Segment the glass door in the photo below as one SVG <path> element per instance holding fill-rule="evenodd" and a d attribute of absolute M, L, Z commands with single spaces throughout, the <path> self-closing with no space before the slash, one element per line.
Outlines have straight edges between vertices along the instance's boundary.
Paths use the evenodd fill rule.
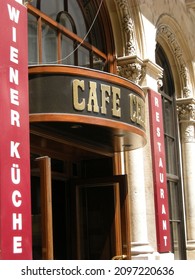
<path fill-rule="evenodd" d="M 36 158 L 32 176 L 32 207 L 33 229 L 33 259 L 76 259 L 93 260 L 126 259 L 130 259 L 130 223 L 128 191 L 127 184 L 127 179 L 125 175 L 87 179 L 76 179 L 68 178 L 64 179 L 56 175 L 50 164 L 52 160 L 48 157 L 40 157 Z"/>
<path fill-rule="evenodd" d="M 129 225 L 130 221 L 129 216 L 129 201 L 127 195 L 127 191 L 126 176 L 121 175 L 107 178 L 99 178 L 79 180 L 74 182 L 75 186 L 74 191 L 76 213 L 75 211 L 76 231 L 76 258 L 79 259 L 98 260 L 115 259 L 130 259 L 130 229 Z"/>

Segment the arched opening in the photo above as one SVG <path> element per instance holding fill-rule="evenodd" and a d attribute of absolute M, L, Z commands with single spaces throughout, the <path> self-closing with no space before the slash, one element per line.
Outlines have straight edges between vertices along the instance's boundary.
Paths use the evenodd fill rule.
<path fill-rule="evenodd" d="M 29 25 L 29 66 L 31 154 L 33 231 L 33 253 L 35 259 L 110 259 L 114 256 L 130 259 L 130 236 L 127 183 L 125 174 L 115 174 L 117 161 L 114 153 L 125 149 L 136 148 L 145 144 L 144 118 L 144 95 L 140 88 L 112 74 L 116 73 L 113 38 L 110 20 L 105 2 L 97 0 L 87 1 L 80 0 L 46 1 L 33 1 L 28 5 Z M 131 124 L 121 121 L 121 109 L 129 110 L 128 105 L 132 107 L 132 115 L 130 119 L 127 114 L 123 114 Z M 129 99 L 129 91 L 131 87 L 131 94 Z M 123 97 L 128 99 L 121 102 Z"/>
<path fill-rule="evenodd" d="M 84 1 L 80 0 L 76 1 L 65 0 L 48 2 L 39 0 L 33 0 L 29 6 L 28 4 L 29 26 L 29 65 L 40 64 L 65 64 L 86 67 L 111 72 L 115 72 L 114 63 L 114 47 L 109 18 L 107 8 L 103 1 Z"/>
<path fill-rule="evenodd" d="M 172 252 L 174 253 L 175 259 L 186 259 L 185 250 L 185 238 L 184 223 L 183 204 L 182 197 L 183 195 L 181 179 L 181 170 L 180 165 L 181 161 L 180 156 L 179 143 L 177 125 L 176 99 L 175 92 L 175 88 L 172 71 L 170 65 L 169 61 L 165 52 L 160 44 L 157 44 L 156 49 L 156 60 L 157 64 L 161 66 L 163 70 L 163 74 L 162 85 L 159 89 L 162 99 L 162 103 L 164 126 L 164 137 L 165 143 L 166 161 L 167 179 L 167 183 L 169 202 L 170 226 L 171 230 L 172 242 Z"/>

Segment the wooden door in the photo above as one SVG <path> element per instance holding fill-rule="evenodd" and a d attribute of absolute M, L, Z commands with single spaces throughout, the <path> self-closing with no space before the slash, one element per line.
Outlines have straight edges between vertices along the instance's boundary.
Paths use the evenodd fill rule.
<path fill-rule="evenodd" d="M 34 183 L 40 184 L 41 196 L 40 207 L 41 213 L 41 231 L 38 232 L 42 235 L 41 249 L 42 247 L 41 258 L 44 259 L 100 259 L 130 259 L 130 225 L 129 204 L 127 183 L 127 179 L 125 175 L 118 175 L 110 177 L 106 177 L 89 179 L 80 179 L 64 184 L 62 181 L 59 186 L 59 182 L 52 180 L 50 161 L 49 157 L 43 157 L 38 159 L 40 171 L 39 176 L 39 180 Z M 51 186 L 51 181 L 53 184 L 53 192 Z M 65 216 L 62 223 L 62 215 Z M 63 190 L 63 196 L 60 190 Z"/>
<path fill-rule="evenodd" d="M 52 208 L 51 173 L 51 159 L 46 156 L 42 157 L 36 158 L 36 162 L 38 162 L 38 166 L 36 176 L 32 176 L 31 180 L 32 192 L 31 190 L 32 196 L 32 224 L 33 234 L 32 232 L 33 238 L 33 258 L 36 259 L 52 260 L 54 256 L 53 253 L 53 229 Z"/>

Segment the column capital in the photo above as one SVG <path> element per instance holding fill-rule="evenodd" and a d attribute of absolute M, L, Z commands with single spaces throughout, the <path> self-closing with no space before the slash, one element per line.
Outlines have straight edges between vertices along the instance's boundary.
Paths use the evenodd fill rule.
<path fill-rule="evenodd" d="M 142 60 L 141 58 L 136 55 L 129 55 L 131 56 L 127 56 L 119 57 L 117 59 L 117 69 L 118 75 L 123 77 L 139 85 L 143 88 L 150 88 L 157 91 L 158 87 L 159 79 L 162 79 L 163 73 L 163 72 L 162 68 L 155 63 L 148 59 L 146 59 Z"/>
<path fill-rule="evenodd" d="M 143 65 L 143 61 L 136 55 L 130 55 L 132 56 L 127 56 L 118 58 L 117 61 L 117 65 L 118 63 L 117 69 L 118 75 L 119 75 L 137 84 L 141 84 L 142 81 L 145 76 L 145 69 Z"/>
<path fill-rule="evenodd" d="M 177 99 L 177 107 L 178 117 L 180 122 L 187 122 L 194 123 L 195 121 L 195 99 L 193 98 L 189 98 L 183 99 Z"/>

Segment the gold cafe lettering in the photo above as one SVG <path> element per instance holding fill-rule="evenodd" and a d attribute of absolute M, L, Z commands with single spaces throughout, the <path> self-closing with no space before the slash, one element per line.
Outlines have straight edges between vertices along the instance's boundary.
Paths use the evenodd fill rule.
<path fill-rule="evenodd" d="M 89 81 L 74 79 L 73 82 L 73 87 L 72 91 L 73 97 L 73 106 L 75 110 L 80 111 L 86 110 L 88 112 L 101 113 L 99 114 L 105 115 L 109 112 L 107 112 L 110 103 L 111 105 L 111 112 L 112 116 L 117 118 L 121 118 L 122 112 L 121 100 L 123 95 L 122 96 L 121 88 L 114 86 L 109 86 L 111 85 L 101 83 L 98 88 L 98 83 L 94 81 Z M 129 117 L 132 122 L 141 126 L 145 128 L 145 104 L 143 99 L 136 95 L 132 93 L 129 94 Z M 99 100 L 98 95 L 101 95 Z"/>
<path fill-rule="evenodd" d="M 145 95 L 140 87 L 121 77 L 112 74 L 94 70 L 90 70 L 80 67 L 76 67 L 68 66 L 64 67 L 58 66 L 42 66 L 45 72 L 50 74 L 49 76 L 44 73 L 40 74 L 40 67 L 32 66 L 29 70 L 30 77 L 29 81 L 30 93 L 30 110 L 31 118 L 34 119 L 39 115 L 39 119 L 44 118 L 43 114 L 50 114 L 50 119 L 56 120 L 59 118 L 66 121 L 77 122 L 97 125 L 107 127 L 112 130 L 113 128 L 113 133 L 120 129 L 120 134 L 124 133 L 126 140 L 132 135 L 137 136 L 137 140 L 132 142 L 132 148 L 139 147 L 138 143 L 145 143 Z M 42 87 L 42 95 L 37 91 L 37 87 Z M 53 100 L 55 95 L 55 103 Z"/>
<path fill-rule="evenodd" d="M 131 94 L 129 95 L 130 99 L 130 115 L 131 121 L 140 125 L 144 128 L 145 128 L 145 104 L 142 98 L 139 97 L 133 94 Z"/>

